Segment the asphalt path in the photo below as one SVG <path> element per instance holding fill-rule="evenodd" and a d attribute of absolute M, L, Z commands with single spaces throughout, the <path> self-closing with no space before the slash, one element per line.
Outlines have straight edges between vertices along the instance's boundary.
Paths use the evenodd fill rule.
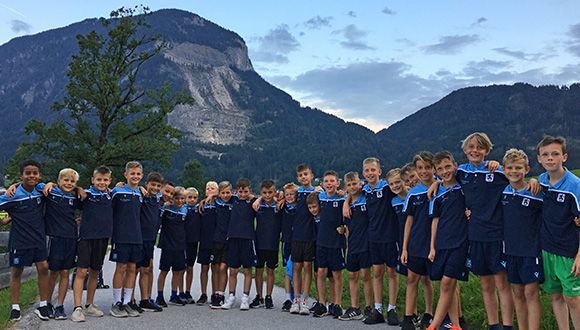
<path fill-rule="evenodd" d="M 105 283 L 111 287 L 107 289 L 96 289 L 95 302 L 104 313 L 104 317 L 96 318 L 86 316 L 86 322 L 76 323 L 70 320 L 73 307 L 73 297 L 72 290 L 68 290 L 65 302 L 65 311 L 69 318 L 65 320 L 58 320 L 42 321 L 34 313 L 35 305 L 25 314 L 14 329 L 57 329 L 61 330 L 74 329 L 114 329 L 119 328 L 125 330 L 137 329 L 142 330 L 150 329 L 159 330 L 176 329 L 190 327 L 201 327 L 215 329 L 311 329 L 315 328 L 326 329 L 387 329 L 392 330 L 401 328 L 397 326 L 389 326 L 385 323 L 376 325 L 366 325 L 360 321 L 341 321 L 328 316 L 321 318 L 316 318 L 309 315 L 294 315 L 280 310 L 285 298 L 284 288 L 275 287 L 272 295 L 275 305 L 273 309 L 258 308 L 247 311 L 239 311 L 243 281 L 243 274 L 238 274 L 237 299 L 233 309 L 227 310 L 211 310 L 208 305 L 200 306 L 193 304 L 182 306 L 171 305 L 162 312 L 145 312 L 139 317 L 118 318 L 112 317 L 109 313 L 113 298 L 112 291 L 112 277 L 115 269 L 115 263 L 108 261 L 108 254 L 103 268 Z M 199 278 L 200 265 L 196 264 L 194 268 L 195 272 L 191 295 L 197 300 L 201 293 Z M 165 285 L 165 300 L 169 300 L 171 284 L 171 274 L 168 274 Z M 155 277 L 152 296 L 156 296 L 157 288 L 157 277 L 158 269 L 154 269 Z M 158 264 L 160 249 L 155 248 L 154 266 Z M 253 282 L 250 295 L 252 299 L 255 294 L 255 285 Z M 211 293 L 211 280 L 207 291 Z M 135 298 L 139 299 L 141 294 L 137 293 Z M 309 298 L 309 307 L 313 301 Z M 53 301 L 57 300 L 55 294 Z M 84 292 L 83 301 L 86 297 Z"/>

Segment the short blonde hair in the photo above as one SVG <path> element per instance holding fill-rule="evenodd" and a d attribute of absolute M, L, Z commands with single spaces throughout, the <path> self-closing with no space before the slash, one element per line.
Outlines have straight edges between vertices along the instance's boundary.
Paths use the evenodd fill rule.
<path fill-rule="evenodd" d="M 416 166 L 417 165 L 417 161 L 422 161 L 422 162 L 430 164 L 432 167 L 433 165 L 433 159 L 434 155 L 431 152 L 427 151 L 423 151 L 418 154 L 414 156 L 413 160 L 413 164 Z"/>
<path fill-rule="evenodd" d="M 231 183 L 228 181 L 223 181 L 219 183 L 218 188 L 219 193 L 225 189 L 230 188 L 228 189 L 233 190 L 232 187 Z"/>
<path fill-rule="evenodd" d="M 359 176 L 357 172 L 349 172 L 344 175 L 344 182 L 356 181 L 360 181 L 360 180 Z"/>
<path fill-rule="evenodd" d="M 401 174 L 401 169 L 399 168 L 394 168 L 387 172 L 386 177 L 387 180 L 392 177 L 399 176 L 400 178 Z"/>
<path fill-rule="evenodd" d="M 186 191 L 184 187 L 180 186 L 176 186 L 174 192 L 174 198 L 178 196 L 184 196 L 186 195 Z"/>
<path fill-rule="evenodd" d="M 140 168 L 143 172 L 143 166 L 137 161 L 131 161 L 127 163 L 125 167 L 125 172 L 129 172 L 130 170 L 131 169 L 136 168 Z"/>
<path fill-rule="evenodd" d="M 479 132 L 475 132 L 466 137 L 462 142 L 462 149 L 466 149 L 471 139 L 475 139 L 476 143 L 480 146 L 489 151 L 492 149 L 493 145 L 490 140 L 486 133 Z"/>
<path fill-rule="evenodd" d="M 218 184 L 217 182 L 213 181 L 208 181 L 206 184 L 206 189 L 213 186 L 214 187 L 217 189 L 219 189 Z"/>
<path fill-rule="evenodd" d="M 190 188 L 185 189 L 185 195 L 187 196 L 193 194 L 195 194 L 199 196 L 199 193 L 197 189 L 193 187 L 188 187 Z"/>
<path fill-rule="evenodd" d="M 529 167 L 529 161 L 528 157 L 524 151 L 513 148 L 508 150 L 505 154 L 502 162 L 504 167 L 508 163 L 518 162 L 522 162 L 527 166 L 525 167 Z"/>
<path fill-rule="evenodd" d="M 380 162 L 378 158 L 372 157 L 370 157 L 363 160 L 363 166 L 370 163 L 376 163 L 376 164 L 380 169 Z"/>
<path fill-rule="evenodd" d="M 77 171 L 71 168 L 63 168 L 59 173 L 58 180 L 60 180 L 66 177 L 73 177 L 71 178 L 75 181 L 78 181 L 79 179 L 79 175 Z"/>
<path fill-rule="evenodd" d="M 292 183 L 288 183 L 283 186 L 283 190 L 293 190 L 297 191 L 298 190 L 298 186 L 295 183 L 291 182 Z"/>

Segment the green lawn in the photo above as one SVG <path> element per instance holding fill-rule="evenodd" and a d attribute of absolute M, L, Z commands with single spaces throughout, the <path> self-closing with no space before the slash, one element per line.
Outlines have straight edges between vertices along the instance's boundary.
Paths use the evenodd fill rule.
<path fill-rule="evenodd" d="M 22 316 L 25 312 L 25 310 L 29 308 L 35 301 L 38 294 L 38 282 L 36 278 L 34 278 L 22 283 L 20 295 L 20 304 Z M 7 288 L 0 290 L 0 329 L 6 329 L 11 326 L 8 322 L 10 315 L 12 307 L 11 301 L 10 288 Z"/>

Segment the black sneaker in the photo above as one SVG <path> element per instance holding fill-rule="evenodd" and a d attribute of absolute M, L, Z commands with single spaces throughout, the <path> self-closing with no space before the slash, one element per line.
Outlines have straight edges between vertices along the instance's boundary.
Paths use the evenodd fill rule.
<path fill-rule="evenodd" d="M 413 321 L 414 321 L 414 316 L 405 316 L 402 322 L 400 322 L 401 330 L 416 330 L 417 328 Z"/>
<path fill-rule="evenodd" d="M 163 311 L 163 308 L 159 306 L 157 306 L 153 304 L 147 299 L 145 300 L 141 300 L 139 306 L 142 310 L 155 312 L 159 312 Z"/>
<path fill-rule="evenodd" d="M 144 310 L 137 304 L 135 298 L 128 303 L 128 304 L 132 309 L 140 313 L 140 314 L 144 312 Z"/>
<path fill-rule="evenodd" d="M 268 294 L 265 298 L 265 308 L 268 309 L 272 309 L 274 306 L 272 297 L 269 295 Z"/>
<path fill-rule="evenodd" d="M 283 303 L 283 307 L 282 305 L 281 310 L 284 312 L 289 312 L 291 307 L 292 307 L 292 301 L 288 300 L 287 300 Z"/>
<path fill-rule="evenodd" d="M 42 306 L 44 307 L 39 307 L 35 310 L 35 314 L 42 320 L 44 321 L 48 321 L 49 319 L 49 317 L 48 306 Z"/>
<path fill-rule="evenodd" d="M 417 328 L 418 330 L 419 326 L 419 325 L 421 321 L 418 316 L 417 314 L 413 314 L 412 317 L 412 322 L 416 329 Z"/>
<path fill-rule="evenodd" d="M 207 295 L 205 294 L 201 294 L 200 298 L 197 300 L 196 304 L 200 306 L 205 305 L 207 302 Z"/>
<path fill-rule="evenodd" d="M 328 311 L 324 304 L 320 303 L 319 302 L 316 306 L 314 311 L 313 314 L 314 317 L 322 317 L 328 315 Z"/>
<path fill-rule="evenodd" d="M 221 309 L 221 305 L 222 305 L 221 301 L 221 297 L 219 295 L 215 294 L 216 295 L 212 295 L 210 308 L 213 309 Z"/>
<path fill-rule="evenodd" d="M 400 323 L 395 309 L 391 309 L 387 314 L 387 324 L 390 325 L 399 325 Z"/>
<path fill-rule="evenodd" d="M 320 302 L 317 301 L 313 302 L 313 303 L 309 310 L 309 313 L 315 313 L 313 312 L 317 309 L 315 308 L 320 304 L 318 303 Z"/>
<path fill-rule="evenodd" d="M 461 317 L 459 317 L 459 321 L 460 327 L 462 330 L 468 330 L 468 327 L 466 321 L 463 316 Z"/>
<path fill-rule="evenodd" d="M 263 307 L 264 305 L 264 299 L 260 297 L 260 296 L 258 293 L 250 304 L 251 309 L 252 308 L 256 308 Z"/>
<path fill-rule="evenodd" d="M 51 304 L 53 303 L 48 302 L 47 304 L 48 310 L 48 314 L 49 318 L 50 318 L 54 319 L 55 317 L 55 310 L 53 305 Z"/>
<path fill-rule="evenodd" d="M 186 304 L 178 295 L 174 295 L 176 296 L 171 297 L 169 301 L 170 304 L 180 306 L 184 306 Z"/>
<path fill-rule="evenodd" d="M 385 320 L 382 314 L 376 309 L 372 309 L 372 310 L 369 316 L 364 319 L 366 320 L 362 321 L 366 324 L 374 324 L 383 323 L 386 321 Z"/>
<path fill-rule="evenodd" d="M 161 307 L 165 308 L 169 307 L 168 306 L 163 296 L 159 296 L 155 301 L 155 303 Z"/>
<path fill-rule="evenodd" d="M 426 329 L 431 323 L 433 319 L 433 317 L 432 315 L 428 313 L 424 313 L 421 321 L 419 325 L 419 328 L 422 330 Z"/>
<path fill-rule="evenodd" d="M 334 305 L 333 311 L 332 314 L 333 318 L 335 318 L 335 319 L 341 316 L 342 316 L 343 312 L 342 307 L 341 309 L 340 305 Z"/>
<path fill-rule="evenodd" d="M 364 321 L 365 319 L 369 317 L 373 309 L 369 306 L 366 306 L 364 309 L 363 316 L 362 320 Z"/>
<path fill-rule="evenodd" d="M 9 320 L 10 323 L 18 321 L 21 319 L 21 315 L 20 310 L 12 309 L 11 312 Z"/>
<path fill-rule="evenodd" d="M 340 320 L 346 321 L 351 320 L 359 320 L 363 318 L 363 316 L 360 310 L 360 308 L 354 307 L 350 307 L 344 312 L 345 313 L 337 318 Z"/>

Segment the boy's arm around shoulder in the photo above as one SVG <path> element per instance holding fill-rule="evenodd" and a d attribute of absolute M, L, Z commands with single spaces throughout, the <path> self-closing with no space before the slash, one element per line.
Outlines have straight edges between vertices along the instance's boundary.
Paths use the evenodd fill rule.
<path fill-rule="evenodd" d="M 428 188 L 427 192 L 427 196 L 430 201 L 436 196 L 439 186 L 441 183 L 441 181 L 437 180 Z"/>
<path fill-rule="evenodd" d="M 3 219 L 0 219 L 0 225 L 6 225 L 12 221 L 12 217 L 11 219 L 10 215 L 5 216 Z"/>
<path fill-rule="evenodd" d="M 6 191 L 5 194 L 6 196 L 11 198 L 14 197 L 17 187 L 22 183 L 20 182 L 12 184 Z"/>

